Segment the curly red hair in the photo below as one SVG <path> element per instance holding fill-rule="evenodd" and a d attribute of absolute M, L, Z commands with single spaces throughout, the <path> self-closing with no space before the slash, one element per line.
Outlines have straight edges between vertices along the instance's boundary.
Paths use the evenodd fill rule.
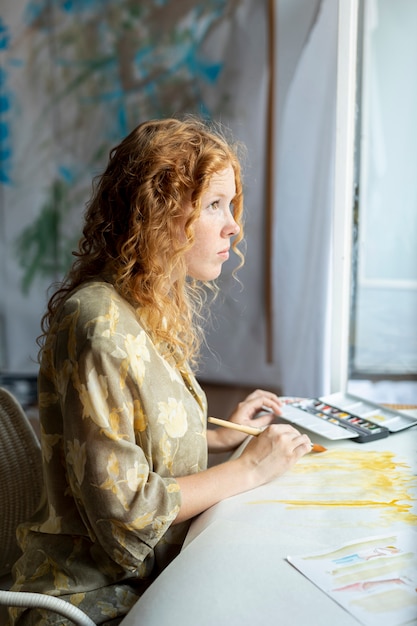
<path fill-rule="evenodd" d="M 239 268 L 245 260 L 238 246 L 243 237 L 243 201 L 242 178 L 239 153 L 240 146 L 227 139 L 224 131 L 220 126 L 192 117 L 181 119 L 150 120 L 139 125 L 117 146 L 110 151 L 108 164 L 103 174 L 94 179 L 92 197 L 87 204 L 83 233 L 73 265 L 62 284 L 49 300 L 47 310 L 42 320 L 42 334 L 38 340 L 41 348 L 59 306 L 69 293 L 84 282 L 105 275 L 110 277 L 117 291 L 137 308 L 138 314 L 152 338 L 159 347 L 176 354 L 183 363 L 195 364 L 203 336 L 201 309 L 207 297 L 204 286 L 186 277 L 184 254 L 193 244 L 193 224 L 201 212 L 201 198 L 214 174 L 232 166 L 235 176 L 236 194 L 233 200 L 234 218 L 241 230 L 232 243 L 232 248 L 239 257 Z M 186 216 L 186 211 L 190 198 L 194 210 Z M 178 236 L 185 219 L 185 236 Z"/>

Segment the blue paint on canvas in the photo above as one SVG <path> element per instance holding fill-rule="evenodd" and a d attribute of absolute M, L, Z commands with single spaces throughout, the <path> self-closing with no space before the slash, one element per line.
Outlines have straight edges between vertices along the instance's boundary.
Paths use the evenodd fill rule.
<path fill-rule="evenodd" d="M 25 114 L 29 85 L 33 85 L 36 94 L 31 111 L 32 126 L 24 125 L 26 134 L 32 129 L 33 136 L 24 137 L 23 143 L 39 146 L 36 162 L 45 162 L 46 166 L 37 178 L 35 162 L 33 179 L 24 181 L 28 188 L 42 190 L 32 195 L 38 199 L 44 196 L 34 211 L 38 216 L 18 241 L 36 245 L 36 266 L 25 267 L 24 285 L 27 290 L 39 272 L 47 272 L 52 258 L 43 259 L 41 247 L 35 243 L 37 235 L 45 232 L 45 224 L 49 224 L 52 238 L 57 234 L 50 224 L 64 224 L 67 215 L 81 215 L 83 205 L 91 190 L 91 177 L 103 169 L 110 148 L 144 119 L 185 112 L 197 112 L 208 118 L 214 115 L 204 96 L 210 88 L 216 90 L 224 67 L 224 61 L 209 57 L 208 52 L 218 52 L 210 45 L 203 45 L 223 19 L 230 19 L 230 3 L 225 0 L 199 0 L 190 6 L 177 0 L 157 0 L 133 3 L 128 0 L 30 0 L 25 4 L 19 27 L 19 42 L 24 42 L 22 57 L 18 44 L 11 54 L 12 37 L 6 24 L 0 20 L 0 52 L 8 56 L 0 71 L 0 109 L 3 118 L 0 130 L 0 183 L 11 184 L 13 169 L 13 141 L 20 138 L 19 116 Z M 51 247 L 49 252 L 64 245 L 72 238 L 63 233 L 61 246 Z M 56 266 L 61 267 L 68 254 L 64 254 Z M 10 85 L 18 87 L 14 94 Z"/>

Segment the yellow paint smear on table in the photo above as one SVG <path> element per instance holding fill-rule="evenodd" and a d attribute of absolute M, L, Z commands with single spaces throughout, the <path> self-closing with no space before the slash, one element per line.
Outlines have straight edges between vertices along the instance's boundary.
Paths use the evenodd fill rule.
<path fill-rule="evenodd" d="M 385 514 L 410 524 L 417 524 L 417 515 L 410 511 L 417 499 L 417 478 L 406 463 L 396 459 L 395 454 L 389 451 L 360 451 L 337 449 L 317 455 L 309 455 L 300 460 L 295 467 L 276 482 L 279 495 L 277 499 L 251 501 L 249 504 L 282 503 L 290 507 L 330 508 L 339 507 L 377 508 L 382 510 Z"/>

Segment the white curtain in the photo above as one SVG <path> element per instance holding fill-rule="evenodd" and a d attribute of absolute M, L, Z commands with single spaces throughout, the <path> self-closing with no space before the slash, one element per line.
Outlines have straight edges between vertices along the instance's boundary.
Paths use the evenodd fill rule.
<path fill-rule="evenodd" d="M 335 137 L 335 127 L 338 3 L 334 0 L 326 0 L 321 3 L 319 14 L 301 56 L 286 99 L 281 126 L 276 137 L 278 148 L 274 241 L 274 271 L 275 336 L 274 346 L 283 394 L 311 396 L 327 393 L 330 387 L 329 356 L 329 329 L 330 275 Z"/>
<path fill-rule="evenodd" d="M 256 159 L 265 155 L 265 141 L 258 118 L 261 114 L 265 119 L 265 99 L 259 97 L 254 108 L 253 93 L 263 94 L 267 86 L 265 74 L 260 71 L 252 74 L 253 82 L 248 84 L 244 72 L 241 78 L 246 90 L 245 97 L 237 108 L 246 114 L 246 125 L 235 127 L 249 146 L 246 203 L 248 215 L 247 242 L 247 263 L 240 275 L 244 286 L 242 291 L 236 287 L 227 273 L 222 280 L 224 294 L 216 310 L 217 326 L 209 335 L 208 342 L 215 355 L 208 351 L 202 370 L 203 379 L 272 387 L 287 395 L 315 395 L 328 393 L 330 385 L 329 358 L 329 322 L 331 239 L 335 126 L 338 1 L 283 0 L 276 3 L 276 49 L 275 140 L 276 152 L 274 177 L 273 236 L 273 272 L 271 289 L 273 293 L 273 338 L 267 338 L 265 315 L 265 264 L 265 209 L 262 186 L 265 176 Z M 262 48 L 251 47 L 251 36 L 242 50 L 242 64 L 250 56 L 250 65 L 260 58 Z M 273 340 L 273 362 L 267 362 L 267 343 Z"/>

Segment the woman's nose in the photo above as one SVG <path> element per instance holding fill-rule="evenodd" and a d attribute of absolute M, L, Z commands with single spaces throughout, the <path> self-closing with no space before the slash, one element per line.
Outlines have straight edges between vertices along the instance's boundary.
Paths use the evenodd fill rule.
<path fill-rule="evenodd" d="M 228 220 L 224 231 L 228 237 L 232 237 L 237 235 L 240 231 L 240 227 L 236 221 L 235 220 L 232 213 L 229 210 Z"/>

